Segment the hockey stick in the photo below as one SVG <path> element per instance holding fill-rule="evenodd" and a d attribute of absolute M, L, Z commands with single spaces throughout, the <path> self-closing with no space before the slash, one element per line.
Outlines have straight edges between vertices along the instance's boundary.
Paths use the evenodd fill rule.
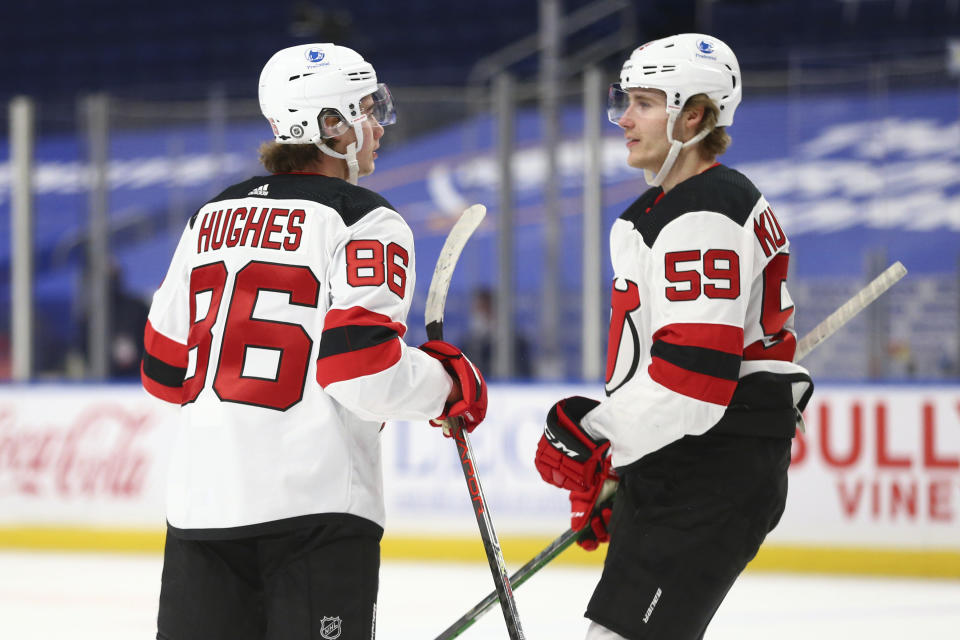
<path fill-rule="evenodd" d="M 798 342 L 794 361 L 800 361 L 886 291 L 906 275 L 907 271 L 902 262 L 898 261 L 891 265 L 878 276 L 820 323 Z"/>
<path fill-rule="evenodd" d="M 443 430 L 451 434 L 457 446 L 462 468 L 469 492 L 486 554 L 495 584 L 494 598 L 499 598 L 510 640 L 524 640 L 524 635 L 521 626 L 512 589 L 501 550 L 477 473 L 477 469 L 467 431 L 459 424 L 446 423 Z M 426 331 L 429 340 L 439 340 L 443 338 L 443 311 L 454 268 L 466 242 L 485 216 L 486 208 L 478 204 L 467 208 L 449 233 L 439 256 L 429 288 L 425 311 Z"/>
<path fill-rule="evenodd" d="M 821 322 L 798 342 L 794 360 L 800 361 L 836 332 L 892 286 L 906 275 L 907 270 L 898 260 Z M 509 580 L 515 587 L 519 587 L 535 573 L 576 542 L 581 532 L 568 529 L 512 575 Z M 473 624 L 494 602 L 495 594 L 491 593 L 438 636 L 434 640 L 450 640 L 457 637 Z M 612 493 L 616 485 L 608 480 L 601 493 L 601 502 Z"/>
<path fill-rule="evenodd" d="M 509 578 L 511 583 L 515 588 L 520 586 L 544 566 L 573 544 L 585 530 L 579 531 L 568 529 L 519 569 Z M 492 592 L 455 622 L 442 632 L 435 640 L 449 640 L 458 637 L 478 620 L 492 605 L 496 599 L 496 592 Z M 598 499 L 598 504 L 604 502 L 616 492 L 617 482 L 610 480 L 606 480 Z"/>

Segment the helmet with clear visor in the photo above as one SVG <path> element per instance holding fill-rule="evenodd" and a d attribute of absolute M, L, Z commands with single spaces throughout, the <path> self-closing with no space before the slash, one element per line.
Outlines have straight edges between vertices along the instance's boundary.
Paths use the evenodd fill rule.
<path fill-rule="evenodd" d="M 382 126 L 396 123 L 396 112 L 391 93 L 387 85 L 379 82 L 374 92 L 361 98 L 359 102 L 360 122 L 365 118 L 370 118 Z M 321 110 L 318 117 L 321 138 L 328 139 L 340 136 L 349 131 L 352 125 L 352 120 L 347 119 L 337 108 L 326 108 Z"/>
<path fill-rule="evenodd" d="M 705 94 L 718 108 L 717 126 L 724 127 L 732 125 L 735 111 L 742 97 L 739 63 L 730 47 L 717 38 L 701 34 L 689 33 L 676 35 L 647 43 L 634 50 L 621 69 L 620 82 L 609 86 L 607 111 L 608 119 L 618 125 L 630 106 L 630 89 L 641 88 L 662 90 L 666 95 L 667 137 L 672 147 L 666 161 L 654 178 L 647 176 L 647 181 L 653 186 L 658 186 L 672 167 L 680 150 L 701 140 L 711 132 L 706 129 L 684 143 L 674 140 L 673 131 L 676 120 L 689 98 L 698 94 Z"/>
<path fill-rule="evenodd" d="M 276 142 L 283 144 L 315 144 L 326 154 L 345 160 L 350 170 L 351 182 L 356 182 L 357 167 L 356 152 L 364 144 L 363 123 L 368 117 L 383 126 L 396 122 L 396 112 L 388 86 L 378 82 L 374 68 L 352 49 L 327 43 L 294 46 L 282 50 L 273 55 L 261 72 L 259 86 L 259 99 L 262 112 L 272 127 Z M 351 128 L 355 131 L 357 140 L 348 146 L 346 153 L 336 152 L 322 141 L 348 133 Z"/>

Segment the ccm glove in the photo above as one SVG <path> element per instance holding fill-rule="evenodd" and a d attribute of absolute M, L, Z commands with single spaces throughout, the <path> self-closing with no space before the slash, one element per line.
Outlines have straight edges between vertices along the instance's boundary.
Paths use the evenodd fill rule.
<path fill-rule="evenodd" d="M 606 479 L 617 481 L 617 476 L 612 469 L 609 451 L 610 444 L 607 440 L 594 438 L 581 427 L 581 420 L 587 413 L 598 405 L 598 401 L 576 395 L 562 400 L 554 405 L 548 414 L 544 433 L 539 442 L 534 464 L 546 482 L 570 491 L 571 511 L 571 529 L 581 531 L 590 523 L 590 529 L 578 539 L 578 544 L 589 550 L 595 549 L 599 543 L 610 540 L 606 528 L 611 512 L 612 500 L 606 495 L 604 504 L 598 507 L 597 502 Z"/>
<path fill-rule="evenodd" d="M 449 343 L 439 340 L 431 340 L 420 346 L 421 350 L 440 361 L 460 391 L 461 399 L 447 404 L 443 413 L 431 422 L 434 426 L 442 426 L 445 421 L 460 420 L 468 433 L 484 420 L 487 407 L 487 387 L 481 372 L 466 356 L 460 349 Z M 451 435 L 444 429 L 445 435 Z"/>
<path fill-rule="evenodd" d="M 581 426 L 580 422 L 587 413 L 598 405 L 599 401 L 575 395 L 557 402 L 548 413 L 544 433 L 539 442 L 535 458 L 535 464 L 544 481 L 561 488 L 573 491 L 586 491 L 602 484 L 602 480 L 609 468 L 609 440 L 592 438 Z"/>

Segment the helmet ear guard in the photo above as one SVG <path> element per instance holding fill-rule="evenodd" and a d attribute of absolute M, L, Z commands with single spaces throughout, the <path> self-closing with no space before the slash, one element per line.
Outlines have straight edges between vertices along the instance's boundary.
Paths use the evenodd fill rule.
<path fill-rule="evenodd" d="M 317 117 L 322 139 L 331 139 L 345 134 L 351 129 L 351 125 L 345 120 L 338 110 L 331 108 L 327 108 L 321 110 Z"/>

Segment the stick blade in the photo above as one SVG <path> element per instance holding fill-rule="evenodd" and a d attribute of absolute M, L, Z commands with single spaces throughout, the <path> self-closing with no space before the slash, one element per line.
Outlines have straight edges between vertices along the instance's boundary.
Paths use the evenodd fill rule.
<path fill-rule="evenodd" d="M 453 273 L 460 255 L 468 240 L 486 215 L 486 207 L 481 204 L 474 204 L 466 209 L 451 229 L 440 252 L 428 291 L 425 313 L 426 330 L 428 339 L 442 339 L 443 310 Z"/>

